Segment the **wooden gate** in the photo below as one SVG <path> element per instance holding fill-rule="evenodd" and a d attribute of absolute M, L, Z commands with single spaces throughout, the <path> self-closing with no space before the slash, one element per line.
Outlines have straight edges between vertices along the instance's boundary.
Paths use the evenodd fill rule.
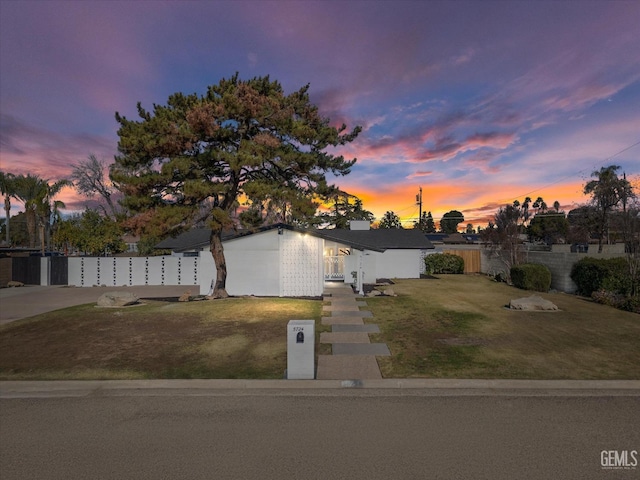
<path fill-rule="evenodd" d="M 444 250 L 443 253 L 447 253 L 457 255 L 463 258 L 464 262 L 464 273 L 481 273 L 481 256 L 479 250 Z"/>

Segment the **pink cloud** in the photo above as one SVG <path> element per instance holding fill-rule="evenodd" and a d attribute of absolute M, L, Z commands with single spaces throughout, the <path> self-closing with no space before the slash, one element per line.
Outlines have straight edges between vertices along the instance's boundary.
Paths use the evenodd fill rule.
<path fill-rule="evenodd" d="M 413 179 L 418 178 L 422 178 L 427 177 L 433 175 L 434 172 L 430 170 L 431 171 L 417 171 L 408 175 L 407 176 L 406 178 L 410 180 Z"/>
<path fill-rule="evenodd" d="M 491 132 L 489 133 L 478 133 L 470 135 L 462 140 L 458 141 L 450 136 L 437 139 L 432 147 L 427 146 L 418 149 L 414 157 L 408 161 L 419 162 L 437 160 L 447 161 L 467 152 L 485 148 L 500 150 L 504 150 L 514 143 L 518 138 L 515 133 Z"/>
<path fill-rule="evenodd" d="M 15 174 L 32 174 L 48 180 L 55 181 L 69 177 L 75 164 L 87 158 L 89 154 L 94 154 L 99 159 L 105 159 L 107 164 L 112 163 L 116 150 L 116 141 L 101 136 L 84 134 L 69 135 L 56 133 L 51 131 L 26 124 L 12 117 L 1 115 L 0 120 L 0 146 L 1 167 L 3 171 Z M 67 204 L 67 209 L 79 205 L 84 200 L 77 195 L 73 189 L 65 188 L 58 198 Z"/>
<path fill-rule="evenodd" d="M 561 95 L 553 95 L 544 100 L 543 104 L 547 107 L 553 109 L 567 111 L 571 111 L 584 106 L 589 106 L 599 101 L 611 98 L 625 86 L 618 84 L 599 85 L 597 84 L 588 84 L 576 88 Z"/>

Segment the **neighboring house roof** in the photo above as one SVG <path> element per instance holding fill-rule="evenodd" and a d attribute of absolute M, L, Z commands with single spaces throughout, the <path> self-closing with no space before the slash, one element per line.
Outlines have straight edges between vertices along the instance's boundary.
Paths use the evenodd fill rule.
<path fill-rule="evenodd" d="M 140 241 L 140 236 L 130 234 L 126 234 L 121 237 L 123 242 L 128 244 L 132 243 L 136 243 Z"/>
<path fill-rule="evenodd" d="M 211 230 L 203 228 L 195 228 L 184 232 L 175 237 L 170 237 L 163 240 L 159 243 L 155 245 L 155 249 L 165 249 L 179 252 L 201 248 L 209 244 Z"/>
<path fill-rule="evenodd" d="M 476 234 L 458 233 L 451 234 L 439 233 L 430 233 L 425 236 L 432 242 L 438 243 L 453 244 L 478 243 L 480 239 L 480 235 Z"/>
<path fill-rule="evenodd" d="M 435 248 L 421 231 L 413 229 L 383 229 L 361 230 L 337 229 L 302 229 L 281 223 L 254 229 L 223 232 L 223 241 L 231 240 L 245 236 L 274 229 L 285 229 L 313 235 L 331 241 L 343 244 L 359 250 L 369 250 L 382 252 L 388 249 L 431 249 Z M 192 229 L 174 238 L 167 238 L 154 247 L 158 249 L 170 249 L 177 252 L 200 249 L 208 247 L 211 231 L 210 229 Z"/>

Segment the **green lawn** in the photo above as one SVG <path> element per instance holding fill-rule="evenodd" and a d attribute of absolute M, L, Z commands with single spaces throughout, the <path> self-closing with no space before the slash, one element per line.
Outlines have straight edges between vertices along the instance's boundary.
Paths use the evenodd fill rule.
<path fill-rule="evenodd" d="M 537 294 L 517 289 L 478 275 L 441 275 L 436 279 L 400 280 L 392 287 L 398 296 L 367 299 L 368 308 L 374 312 L 375 323 L 380 325 L 381 333 L 371 337 L 372 341 L 386 342 L 393 356 L 377 358 L 385 378 L 421 377 L 440 378 L 585 379 L 640 379 L 640 315 L 593 303 L 587 299 L 560 293 L 539 295 L 555 303 L 561 310 L 554 312 L 527 312 L 505 309 L 511 299 Z"/>

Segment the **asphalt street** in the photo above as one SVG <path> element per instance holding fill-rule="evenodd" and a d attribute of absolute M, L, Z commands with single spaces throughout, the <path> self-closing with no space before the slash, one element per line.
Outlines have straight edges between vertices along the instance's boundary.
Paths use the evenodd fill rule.
<path fill-rule="evenodd" d="M 640 450 L 640 399 L 635 392 L 535 392 L 519 395 L 509 390 L 387 389 L 366 388 L 266 389 L 95 389 L 84 391 L 35 391 L 5 392 L 0 401 L 0 477 L 4 479 L 411 479 L 640 479 L 640 467 L 610 470 L 602 467 L 602 451 Z"/>

